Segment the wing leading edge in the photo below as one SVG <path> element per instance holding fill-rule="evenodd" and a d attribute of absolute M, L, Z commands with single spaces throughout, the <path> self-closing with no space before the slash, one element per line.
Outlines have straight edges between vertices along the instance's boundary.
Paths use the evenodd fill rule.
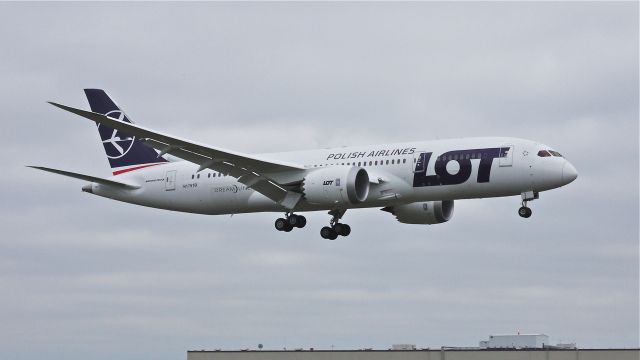
<path fill-rule="evenodd" d="M 159 151 L 159 156 L 169 154 L 193 163 L 199 165 L 198 172 L 208 168 L 237 178 L 239 182 L 248 186 L 289 210 L 293 210 L 302 197 L 301 193 L 289 190 L 278 179 L 285 180 L 284 184 L 302 180 L 306 172 L 304 167 L 286 162 L 274 161 L 219 148 L 212 147 L 158 132 L 134 124 L 121 121 L 93 112 L 79 109 L 60 104 L 49 102 L 51 105 L 128 134 L 133 135 L 141 139 L 149 146 Z"/>

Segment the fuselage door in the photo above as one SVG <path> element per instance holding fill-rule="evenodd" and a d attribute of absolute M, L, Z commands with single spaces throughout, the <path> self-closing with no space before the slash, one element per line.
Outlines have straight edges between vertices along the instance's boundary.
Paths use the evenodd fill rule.
<path fill-rule="evenodd" d="M 165 177 L 165 190 L 167 191 L 171 191 L 175 190 L 176 184 L 175 185 L 176 175 L 176 170 L 170 170 L 172 171 L 167 171 Z"/>
<path fill-rule="evenodd" d="M 412 163 L 414 173 L 424 173 L 426 170 L 427 161 L 426 157 L 427 153 L 424 151 L 418 151 L 414 154 L 413 165 Z"/>
<path fill-rule="evenodd" d="M 514 145 L 502 145 L 501 147 L 499 159 L 499 166 L 502 167 L 507 167 L 512 166 L 513 162 L 513 159 Z"/>

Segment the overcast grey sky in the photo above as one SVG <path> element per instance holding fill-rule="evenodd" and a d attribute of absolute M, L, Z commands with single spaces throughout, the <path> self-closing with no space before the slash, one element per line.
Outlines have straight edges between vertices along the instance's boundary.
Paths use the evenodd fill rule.
<path fill-rule="evenodd" d="M 0 242 L 0 359 L 64 358 L 69 359 L 183 359 L 187 349 L 279 348 L 386 348 L 395 343 L 414 343 L 421 347 L 472 346 L 494 333 L 546 333 L 555 341 L 575 341 L 581 347 L 637 347 L 638 338 L 638 3 L 542 3 L 0 3 L 0 98 L 3 103 L 0 208 L 3 233 Z M 518 198 L 457 201 L 453 221 L 435 226 L 403 225 L 379 209 L 349 211 L 344 218 L 353 228 L 352 236 L 332 242 L 320 239 L 317 231 L 329 219 L 325 213 L 310 213 L 307 228 L 284 235 L 273 230 L 274 214 L 206 217 L 138 207 L 80 193 L 82 182 L 24 168 L 28 164 L 45 165 L 107 177 L 110 171 L 94 125 L 45 104 L 48 99 L 88 109 L 82 88 L 105 87 L 137 123 L 188 138 L 244 152 L 263 152 L 346 145 L 485 135 L 524 137 L 541 141 L 559 150 L 577 167 L 581 177 L 567 187 L 544 193 L 532 205 L 534 216 L 526 221 L 517 216 Z"/>

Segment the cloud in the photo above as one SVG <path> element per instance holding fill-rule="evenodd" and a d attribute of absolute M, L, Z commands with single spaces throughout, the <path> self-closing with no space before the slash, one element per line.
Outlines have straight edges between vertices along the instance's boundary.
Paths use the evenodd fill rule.
<path fill-rule="evenodd" d="M 629 347 L 638 346 L 638 5 L 634 3 L 276 3 L 112 3 L 60 4 L 2 3 L 0 9 L 1 75 L 3 164 L 0 211 L 3 233 L 0 243 L 0 322 L 0 357 L 31 359 L 45 353 L 63 358 L 182 358 L 186 349 L 234 349 L 265 344 L 265 348 L 387 348 L 393 343 L 415 343 L 420 346 L 473 345 L 493 333 L 539 332 L 586 347 Z M 569 187 L 544 193 L 532 205 L 534 216 L 525 222 L 517 216 L 518 197 L 457 201 L 453 221 L 435 226 L 409 226 L 374 208 L 348 212 L 345 219 L 353 228 L 351 237 L 331 242 L 320 239 L 318 231 L 330 218 L 324 213 L 309 213 L 307 227 L 284 235 L 272 229 L 277 213 L 211 217 L 142 208 L 80 193 L 81 182 L 27 169 L 24 165 L 46 165 L 103 176 L 110 174 L 93 124 L 47 105 L 49 99 L 85 109 L 84 87 L 104 87 L 139 124 L 222 147 L 254 154 L 335 146 L 486 135 L 518 136 L 543 142 L 566 155 L 581 174 Z"/>

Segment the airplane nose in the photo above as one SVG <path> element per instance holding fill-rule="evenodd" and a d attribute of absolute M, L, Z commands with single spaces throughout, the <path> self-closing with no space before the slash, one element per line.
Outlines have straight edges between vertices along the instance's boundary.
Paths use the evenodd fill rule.
<path fill-rule="evenodd" d="M 563 164 L 562 175 L 562 179 L 565 184 L 571 183 L 571 182 L 575 180 L 578 176 L 577 170 L 575 168 L 570 162 L 566 161 L 564 165 Z"/>

